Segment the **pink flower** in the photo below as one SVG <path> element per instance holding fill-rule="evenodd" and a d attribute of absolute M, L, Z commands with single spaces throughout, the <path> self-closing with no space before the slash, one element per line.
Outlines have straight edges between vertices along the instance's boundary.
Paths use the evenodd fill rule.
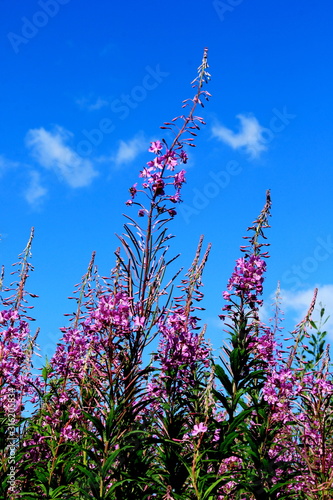
<path fill-rule="evenodd" d="M 174 179 L 174 184 L 176 188 L 181 188 L 182 185 L 185 181 L 185 175 L 186 171 L 185 170 L 181 170 L 181 171 L 175 174 Z"/>
<path fill-rule="evenodd" d="M 152 169 L 162 169 L 163 167 L 163 160 L 166 158 L 163 156 L 156 156 L 153 161 L 151 161 L 147 162 L 148 167 Z"/>
<path fill-rule="evenodd" d="M 199 425 L 195 424 L 193 430 L 191 434 L 192 436 L 196 436 L 201 433 L 205 433 L 207 430 L 207 426 L 203 423 L 201 423 L 197 424 Z"/>
<path fill-rule="evenodd" d="M 175 156 L 175 152 L 173 151 L 168 151 L 165 156 L 167 169 L 173 171 L 177 165 L 177 160 Z"/>
<path fill-rule="evenodd" d="M 187 153 L 183 150 L 181 150 L 180 155 L 179 155 L 182 162 L 182 163 L 186 164 L 188 159 L 188 157 Z"/>
<path fill-rule="evenodd" d="M 157 154 L 162 150 L 163 146 L 159 140 L 151 142 L 151 146 L 149 147 L 148 151 L 153 153 L 156 154 Z"/>
<path fill-rule="evenodd" d="M 145 321 L 145 317 L 143 316 L 135 316 L 133 319 L 135 329 L 138 329 L 144 326 Z"/>
<path fill-rule="evenodd" d="M 174 195 L 169 197 L 169 199 L 172 203 L 176 203 L 181 201 L 180 198 L 180 194 L 178 190 Z"/>
<path fill-rule="evenodd" d="M 139 176 L 142 177 L 150 178 L 151 174 L 151 172 L 155 169 L 152 167 L 148 167 L 150 168 L 145 168 L 141 171 Z"/>

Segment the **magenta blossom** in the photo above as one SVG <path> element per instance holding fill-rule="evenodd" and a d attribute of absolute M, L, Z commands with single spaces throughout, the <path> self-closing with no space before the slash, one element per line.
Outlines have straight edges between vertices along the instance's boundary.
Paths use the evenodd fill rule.
<path fill-rule="evenodd" d="M 151 146 L 149 147 L 148 151 L 153 153 L 156 154 L 160 153 L 160 152 L 163 148 L 163 147 L 162 143 L 159 140 L 151 142 Z"/>
<path fill-rule="evenodd" d="M 161 170 L 163 167 L 163 161 L 165 157 L 163 156 L 156 156 L 153 161 L 151 161 L 147 162 L 147 166 L 148 165 L 150 169 L 155 169 L 157 168 Z"/>
<path fill-rule="evenodd" d="M 197 436 L 199 434 L 204 433 L 208 430 L 207 426 L 203 423 L 202 422 L 197 425 L 198 424 L 195 424 L 193 430 L 191 434 L 193 436 Z"/>
<path fill-rule="evenodd" d="M 172 203 L 176 203 L 181 201 L 180 196 L 180 194 L 178 190 L 174 195 L 169 197 L 169 199 Z"/>
<path fill-rule="evenodd" d="M 172 170 L 173 171 L 177 165 L 177 162 L 176 155 L 175 151 L 168 151 L 164 157 L 166 162 L 166 166 L 168 170 Z"/>
<path fill-rule="evenodd" d="M 181 159 L 182 163 L 186 164 L 188 160 L 188 156 L 186 152 L 183 150 L 182 149 L 180 153 L 179 157 L 180 155 L 180 161 Z"/>
<path fill-rule="evenodd" d="M 174 179 L 174 184 L 176 188 L 181 188 L 183 183 L 185 183 L 185 176 L 186 172 L 185 170 L 181 170 L 181 171 L 175 174 Z"/>
<path fill-rule="evenodd" d="M 256 255 L 252 255 L 248 258 L 243 257 L 236 260 L 237 264 L 228 283 L 227 287 L 229 291 L 235 290 L 235 294 L 239 296 L 243 295 L 245 299 L 251 302 L 257 302 L 257 295 L 261 294 L 263 290 L 263 280 L 264 282 L 263 274 L 266 269 L 266 262 Z M 228 300 L 227 296 L 225 296 L 226 300 Z"/>

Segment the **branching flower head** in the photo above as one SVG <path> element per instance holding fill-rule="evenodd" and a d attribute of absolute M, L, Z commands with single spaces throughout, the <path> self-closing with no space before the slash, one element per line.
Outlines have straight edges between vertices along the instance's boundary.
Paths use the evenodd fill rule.
<path fill-rule="evenodd" d="M 157 209 L 158 213 L 168 213 L 172 218 L 177 212 L 167 204 L 170 202 L 177 203 L 181 202 L 181 189 L 185 182 L 185 170 L 176 171 L 177 167 L 188 162 L 188 155 L 183 146 L 195 147 L 193 141 L 200 124 L 205 124 L 204 120 L 200 117 L 193 114 L 198 104 L 203 105 L 203 99 L 208 100 L 210 94 L 206 91 L 202 89 L 204 81 L 207 84 L 211 77 L 208 72 L 207 49 L 205 49 L 202 63 L 198 69 L 198 75 L 193 81 L 191 86 L 197 90 L 193 98 L 183 101 L 183 108 L 190 106 L 190 110 L 187 116 L 183 115 L 176 117 L 170 122 L 165 122 L 161 129 L 172 130 L 174 137 L 169 147 L 165 139 L 152 141 L 148 151 L 155 155 L 154 159 L 148 161 L 146 165 L 140 172 L 140 176 L 143 180 L 142 185 L 142 189 L 138 189 L 136 184 L 129 189 L 132 199 L 125 202 L 128 206 L 132 205 L 139 191 L 145 193 L 150 202 L 151 210 Z M 145 214 L 141 210 L 139 215 L 140 216 Z"/>
<path fill-rule="evenodd" d="M 258 218 L 248 230 L 254 232 L 253 236 L 243 237 L 249 240 L 249 245 L 240 247 L 245 256 L 238 259 L 234 270 L 227 286 L 228 291 L 223 291 L 223 298 L 228 302 L 232 302 L 232 294 L 240 298 L 243 305 L 247 305 L 253 310 L 257 310 L 258 306 L 262 305 L 262 301 L 258 297 L 262 294 L 263 290 L 264 274 L 266 270 L 266 263 L 264 259 L 268 258 L 268 253 L 260 251 L 262 247 L 268 244 L 259 242 L 259 237 L 266 239 L 263 229 L 270 227 L 268 223 L 268 218 L 270 215 L 271 199 L 269 190 L 266 194 L 266 203 Z M 224 307 L 223 310 L 231 312 L 232 308 L 231 304 Z"/>

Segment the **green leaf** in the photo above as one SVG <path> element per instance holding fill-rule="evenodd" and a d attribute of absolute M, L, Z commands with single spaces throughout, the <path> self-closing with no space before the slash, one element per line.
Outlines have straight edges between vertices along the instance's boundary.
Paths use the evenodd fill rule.
<path fill-rule="evenodd" d="M 221 477 L 208 487 L 205 491 L 204 495 L 202 496 L 200 500 L 208 500 L 213 499 L 214 498 L 209 496 L 213 493 L 212 492 L 216 493 L 217 488 L 223 483 L 225 483 L 229 481 L 229 477 L 227 480 L 225 478 Z"/>
<path fill-rule="evenodd" d="M 232 387 L 232 383 L 229 379 L 224 369 L 219 365 L 214 365 L 215 374 L 229 395 L 232 395 L 233 391 Z"/>

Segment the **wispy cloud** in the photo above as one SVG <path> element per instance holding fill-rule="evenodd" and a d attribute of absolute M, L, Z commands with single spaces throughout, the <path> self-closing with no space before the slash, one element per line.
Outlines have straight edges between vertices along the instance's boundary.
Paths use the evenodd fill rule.
<path fill-rule="evenodd" d="M 73 135 L 72 133 L 60 127 L 56 127 L 55 131 L 51 132 L 47 131 L 43 128 L 29 130 L 26 137 L 26 144 L 31 150 L 33 156 L 41 166 L 52 171 L 61 179 L 73 188 L 88 186 L 98 174 L 94 169 L 92 162 L 79 156 L 67 143 L 72 139 Z"/>
<path fill-rule="evenodd" d="M 217 138 L 234 149 L 243 149 L 253 157 L 258 157 L 263 150 L 264 152 L 267 148 L 263 134 L 263 128 L 255 117 L 251 115 L 246 115 L 240 114 L 236 116 L 240 122 L 239 132 L 235 132 L 222 125 L 218 124 L 212 127 L 213 136 Z"/>
<path fill-rule="evenodd" d="M 29 172 L 29 181 L 28 186 L 24 193 L 24 197 L 29 204 L 33 206 L 38 206 L 43 199 L 47 194 L 47 189 L 41 185 L 40 173 L 34 170 Z"/>
<path fill-rule="evenodd" d="M 127 141 L 121 140 L 119 144 L 117 152 L 112 156 L 112 160 L 116 167 L 120 167 L 133 161 L 137 158 L 137 156 L 147 150 L 149 146 L 149 142 L 144 136 L 143 132 L 140 132 L 131 139 Z"/>
<path fill-rule="evenodd" d="M 101 97 L 98 97 L 94 99 L 90 98 L 85 98 L 77 99 L 76 102 L 79 106 L 80 107 L 89 111 L 95 111 L 107 106 L 110 104 L 108 100 Z"/>
<path fill-rule="evenodd" d="M 10 172 L 14 169 L 20 169 L 21 172 L 24 171 L 24 176 L 25 188 L 23 192 L 23 195 L 26 201 L 32 206 L 36 207 L 40 205 L 40 203 L 47 193 L 47 189 L 41 185 L 40 176 L 39 172 L 32 170 L 26 170 L 30 167 L 27 164 L 13 161 L 6 158 L 2 155 L 0 155 L 0 177 Z"/>
<path fill-rule="evenodd" d="M 3 155 L 0 155 L 0 177 L 6 173 L 10 170 L 14 168 L 16 168 L 20 166 L 21 165 L 17 162 L 12 161 L 8 159 Z"/>
<path fill-rule="evenodd" d="M 314 291 L 313 287 L 299 292 L 285 290 L 281 290 L 282 304 L 282 308 L 286 313 L 290 312 L 294 315 L 295 323 L 300 321 L 304 318 L 312 300 Z M 314 321 L 318 321 L 319 316 L 320 302 L 325 308 L 326 316 L 330 315 L 328 322 L 324 325 L 330 335 L 332 341 L 333 337 L 333 284 L 327 284 L 322 286 L 318 284 L 318 295 L 313 316 Z"/>

